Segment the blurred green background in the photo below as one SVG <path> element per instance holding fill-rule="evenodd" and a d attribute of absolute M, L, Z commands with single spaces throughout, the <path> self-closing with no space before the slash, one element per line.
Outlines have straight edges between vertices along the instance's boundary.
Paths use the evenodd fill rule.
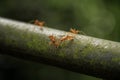
<path fill-rule="evenodd" d="M 46 26 L 53 28 L 69 31 L 70 28 L 75 28 L 84 31 L 87 35 L 100 38 L 116 41 L 120 42 L 120 35 L 119 37 L 120 31 L 120 15 L 119 17 L 120 11 L 120 0 L 0 0 L 0 16 L 12 19 L 26 22 L 30 22 L 32 20 L 38 19 L 46 22 Z M 1 54 L 0 59 L 0 80 L 6 80 L 10 79 L 15 80 L 101 80 L 98 78 L 92 77 L 76 73 L 75 73 L 65 70 L 51 66 L 36 63 L 22 60 L 7 56 L 2 56 Z"/>

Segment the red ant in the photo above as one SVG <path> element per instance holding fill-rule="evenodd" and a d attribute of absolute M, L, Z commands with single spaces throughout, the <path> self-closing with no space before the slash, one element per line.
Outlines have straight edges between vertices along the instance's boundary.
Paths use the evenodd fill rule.
<path fill-rule="evenodd" d="M 40 30 L 44 30 L 41 28 L 44 26 L 45 22 L 43 21 L 36 20 L 35 19 L 34 24 L 37 25 L 42 29 Z"/>
<path fill-rule="evenodd" d="M 52 44 L 57 48 L 60 44 L 60 43 L 56 38 L 55 36 L 51 35 L 50 34 L 49 38 L 51 42 L 49 43 Z"/>
<path fill-rule="evenodd" d="M 73 36 L 69 35 L 65 36 L 64 36 L 59 40 L 62 42 L 66 40 L 73 40 L 75 38 Z"/>
<path fill-rule="evenodd" d="M 74 29 L 72 29 L 71 27 L 70 32 L 71 32 L 75 34 L 77 34 L 81 31 Z"/>

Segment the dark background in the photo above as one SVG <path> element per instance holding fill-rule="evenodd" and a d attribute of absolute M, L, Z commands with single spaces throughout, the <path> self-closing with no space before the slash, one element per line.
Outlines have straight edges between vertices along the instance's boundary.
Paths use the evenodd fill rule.
<path fill-rule="evenodd" d="M 87 35 L 99 38 L 101 38 L 120 42 L 120 35 L 119 37 L 120 31 L 120 15 L 119 17 L 120 11 L 120 1 L 118 0 L 0 0 L 0 16 L 3 17 L 12 19 L 25 22 L 29 22 L 33 20 L 38 19 L 46 22 L 46 26 L 53 28 L 55 28 L 68 31 L 71 28 L 75 28 L 85 32 Z M 6 80 L 10 79 L 15 80 L 100 80 L 100 79 L 76 73 L 50 66 L 36 63 L 22 60 L 18 59 L 8 56 L 4 56 L 0 55 L 0 80 Z"/>

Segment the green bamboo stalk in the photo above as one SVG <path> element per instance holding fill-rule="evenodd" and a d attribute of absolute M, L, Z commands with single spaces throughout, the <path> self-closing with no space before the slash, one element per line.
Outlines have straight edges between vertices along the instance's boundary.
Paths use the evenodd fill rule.
<path fill-rule="evenodd" d="M 63 36 L 71 33 L 46 27 L 45 28 L 44 26 L 42 31 L 38 26 L 27 23 L 20 22 L 3 18 L 0 18 L 0 50 L 1 54 L 6 55 L 8 55 L 16 57 L 34 61 L 56 66 L 72 71 L 89 75 L 105 79 L 120 79 L 120 43 L 112 41 L 101 39 L 96 38 L 82 35 L 79 35 L 71 34 L 75 36 L 74 39 L 75 40 L 67 40 L 61 43 L 59 47 L 56 48 L 55 46 L 51 44 L 52 45 L 49 44 L 50 40 L 48 36 L 51 35 L 53 35 L 59 38 Z"/>

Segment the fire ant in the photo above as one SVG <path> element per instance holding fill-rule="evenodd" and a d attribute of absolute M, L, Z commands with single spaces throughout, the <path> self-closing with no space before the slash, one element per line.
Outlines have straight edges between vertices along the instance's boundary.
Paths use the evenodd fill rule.
<path fill-rule="evenodd" d="M 44 26 L 45 22 L 43 21 L 36 20 L 35 19 L 34 24 L 39 26 L 41 30 L 43 30 L 42 27 Z"/>
<path fill-rule="evenodd" d="M 70 32 L 72 33 L 77 34 L 81 31 L 74 29 L 72 29 L 71 27 Z"/>
<path fill-rule="evenodd" d="M 74 40 L 75 36 L 75 35 L 68 34 L 66 35 L 65 35 L 62 37 L 58 39 L 54 36 L 52 35 L 49 36 L 50 42 L 51 40 L 50 44 L 53 44 L 56 48 L 60 46 L 59 45 L 63 42 L 67 40 Z M 79 31 L 71 28 L 70 31 L 71 33 L 78 34 L 79 32 Z"/>
<path fill-rule="evenodd" d="M 63 36 L 60 40 L 62 42 L 66 40 L 73 40 L 75 38 L 71 35 L 65 35 L 67 36 Z"/>
<path fill-rule="evenodd" d="M 73 30 L 71 27 L 70 32 L 76 34 L 81 33 L 79 34 L 87 35 L 82 31 L 81 31 L 74 29 Z"/>
<path fill-rule="evenodd" d="M 55 36 L 51 35 L 50 34 L 49 38 L 51 42 L 49 43 L 52 44 L 57 48 L 60 44 L 59 40 L 57 40 Z"/>
<path fill-rule="evenodd" d="M 55 36 L 51 35 L 50 34 L 49 38 L 51 42 L 49 43 L 52 44 L 57 48 L 58 48 L 61 43 L 62 42 L 66 40 L 73 40 L 75 38 L 71 35 L 67 35 L 62 37 L 63 38 L 57 39 Z"/>
<path fill-rule="evenodd" d="M 50 35 L 49 38 L 53 44 L 54 42 L 55 44 L 56 38 L 56 37 L 52 35 Z"/>

